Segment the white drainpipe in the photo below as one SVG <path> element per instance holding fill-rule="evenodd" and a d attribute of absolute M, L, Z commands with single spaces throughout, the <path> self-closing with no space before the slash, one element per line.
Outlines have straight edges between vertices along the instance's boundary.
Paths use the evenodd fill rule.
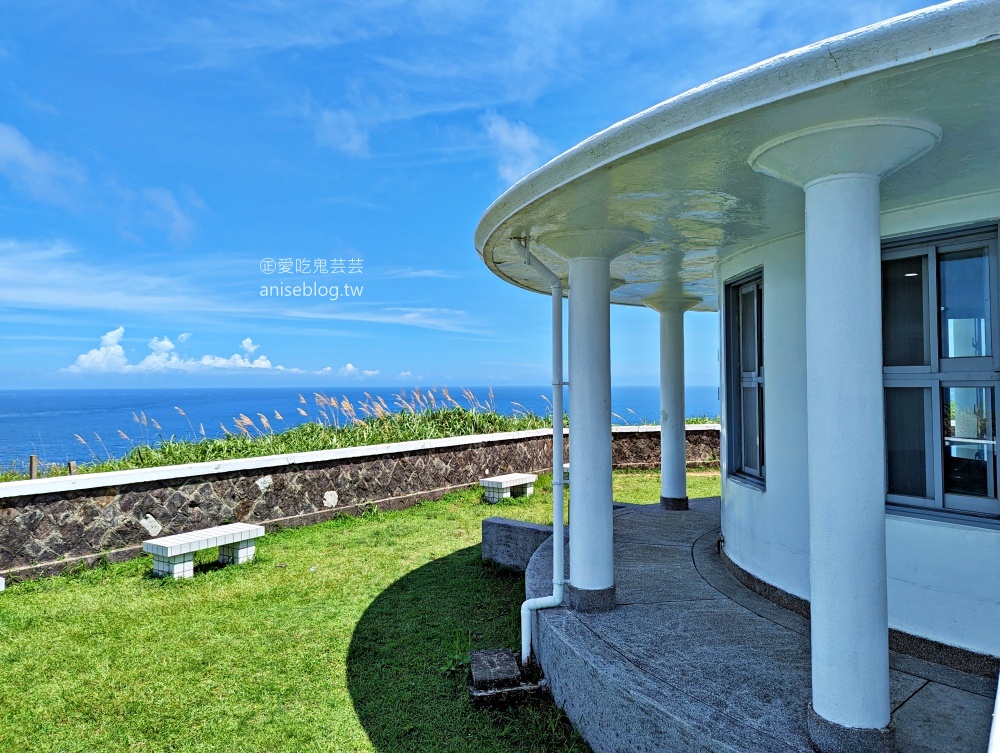
<path fill-rule="evenodd" d="M 552 352 L 553 464 L 553 592 L 551 596 L 526 600 L 521 606 L 522 666 L 531 663 L 531 624 L 532 612 L 539 609 L 562 606 L 564 586 L 564 477 L 563 473 L 564 439 L 562 420 L 563 414 L 563 368 L 562 325 L 563 289 L 560 279 L 531 253 L 528 245 L 529 241 L 513 238 L 511 242 L 513 250 L 523 254 L 526 263 L 537 272 L 550 284 L 552 300 Z"/>

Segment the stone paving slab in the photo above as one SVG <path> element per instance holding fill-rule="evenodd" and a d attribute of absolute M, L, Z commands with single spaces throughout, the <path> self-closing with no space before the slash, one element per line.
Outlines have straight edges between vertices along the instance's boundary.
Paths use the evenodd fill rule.
<path fill-rule="evenodd" d="M 725 568 L 716 548 L 720 506 L 716 500 L 692 500 L 692 512 L 662 511 L 657 505 L 629 506 L 615 511 L 616 610 L 602 613 L 579 613 L 564 608 L 539 611 L 535 617 L 536 649 L 556 697 L 595 751 L 744 751 L 756 753 L 811 751 L 806 728 L 806 706 L 810 697 L 809 621 L 742 586 Z M 981 753 L 986 748 L 995 688 L 992 681 L 894 652 L 890 659 L 890 697 L 899 753 Z M 551 590 L 551 540 L 537 550 L 526 571 L 526 589 L 530 597 Z"/>
<path fill-rule="evenodd" d="M 726 600 L 724 595 L 700 578 L 692 578 L 689 573 L 692 557 L 690 547 L 662 546 L 615 541 L 615 577 L 616 599 L 619 604 L 644 604 L 697 599 Z"/>
<path fill-rule="evenodd" d="M 622 526 L 615 531 L 615 546 L 626 544 L 639 544 L 682 547 L 689 551 L 693 540 L 709 529 L 717 529 L 719 525 L 717 513 L 705 512 L 695 510 L 679 511 L 662 510 L 650 521 L 651 525 Z M 650 518 L 649 511 L 633 509 L 640 506 L 631 506 L 625 510 L 624 515 L 640 515 L 646 519 Z"/>
<path fill-rule="evenodd" d="M 985 751 L 990 729 L 993 701 L 980 695 L 929 681 L 920 691 L 903 705 L 894 715 L 897 732 L 896 749 L 908 753 L 939 753 L 957 751 Z"/>

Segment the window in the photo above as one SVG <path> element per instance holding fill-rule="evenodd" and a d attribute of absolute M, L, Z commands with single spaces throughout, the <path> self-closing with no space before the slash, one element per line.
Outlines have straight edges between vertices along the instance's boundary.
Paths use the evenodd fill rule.
<path fill-rule="evenodd" d="M 762 276 L 760 270 L 727 284 L 725 298 L 726 318 L 727 406 L 729 473 L 762 487 L 765 475 L 764 436 L 764 374 L 762 322 L 763 315 Z"/>
<path fill-rule="evenodd" d="M 894 505 L 930 508 L 964 514 L 1000 516 L 997 479 L 996 418 L 1000 396 L 1000 321 L 997 316 L 998 300 L 997 230 L 995 226 L 883 245 L 882 281 L 887 503 Z"/>

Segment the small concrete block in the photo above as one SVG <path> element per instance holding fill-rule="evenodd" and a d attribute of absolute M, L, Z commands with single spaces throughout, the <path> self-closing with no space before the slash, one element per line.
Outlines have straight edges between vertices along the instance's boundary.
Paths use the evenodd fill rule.
<path fill-rule="evenodd" d="M 552 536 L 552 526 L 521 522 L 498 517 L 493 517 L 482 520 L 482 559 L 523 572 L 525 571 L 531 557 L 542 543 Z M 564 528 L 564 535 L 568 534 L 568 530 Z"/>
<path fill-rule="evenodd" d="M 517 686 L 521 680 L 521 672 L 517 660 L 512 651 L 508 649 L 490 649 L 471 652 L 471 674 L 473 687 L 480 690 L 485 690 Z"/>
<path fill-rule="evenodd" d="M 5 583 L 5 578 L 1 577 L 0 578 L 0 591 L 1 591 L 5 590 L 5 586 L 6 582 Z"/>

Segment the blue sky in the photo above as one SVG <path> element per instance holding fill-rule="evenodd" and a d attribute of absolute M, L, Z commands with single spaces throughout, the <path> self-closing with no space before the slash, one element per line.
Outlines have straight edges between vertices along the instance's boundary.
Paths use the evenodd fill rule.
<path fill-rule="evenodd" d="M 6 0 L 0 14 L 0 387 L 373 385 L 395 387 L 419 384 L 522 385 L 548 382 L 548 298 L 503 284 L 479 261 L 472 244 L 473 228 L 487 205 L 520 176 L 600 129 L 701 83 L 784 51 L 926 5 L 919 2 L 751 0 L 747 2 L 479 2 L 456 0 L 339 2 L 290 0 L 173 2 Z M 657 316 L 652 310 L 613 308 L 613 379 L 618 385 L 657 383 Z M 687 383 L 718 383 L 716 314 L 687 314 Z M 335 286 L 340 296 L 261 296 L 261 286 Z"/>

